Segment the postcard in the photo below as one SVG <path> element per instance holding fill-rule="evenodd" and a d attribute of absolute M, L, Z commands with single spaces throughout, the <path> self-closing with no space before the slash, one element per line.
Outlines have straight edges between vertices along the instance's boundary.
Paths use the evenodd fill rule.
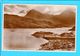
<path fill-rule="evenodd" d="M 22 50 L 29 51 L 27 50 L 36 51 L 53 51 L 51 52 L 58 51 L 75 51 L 76 49 L 76 43 L 75 45 L 76 41 L 75 42 L 76 38 L 76 33 L 75 35 L 76 29 L 76 19 L 77 7 L 73 5 L 54 5 L 38 4 L 33 4 L 35 5 L 31 4 L 4 4 L 3 6 L 4 10 L 3 13 L 4 21 L 3 32 L 4 30 L 3 35 L 3 50 Z"/>

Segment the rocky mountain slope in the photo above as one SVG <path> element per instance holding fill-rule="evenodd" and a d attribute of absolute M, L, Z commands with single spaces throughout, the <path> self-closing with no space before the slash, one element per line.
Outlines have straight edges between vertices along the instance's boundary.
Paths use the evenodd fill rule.
<path fill-rule="evenodd" d="M 67 10 L 63 12 L 59 15 L 52 15 L 40 13 L 40 12 L 35 10 L 31 10 L 23 17 L 21 17 L 16 15 L 4 14 L 4 28 L 52 28 L 65 27 L 69 27 L 75 25 L 75 12 L 71 11 L 72 10 Z"/>

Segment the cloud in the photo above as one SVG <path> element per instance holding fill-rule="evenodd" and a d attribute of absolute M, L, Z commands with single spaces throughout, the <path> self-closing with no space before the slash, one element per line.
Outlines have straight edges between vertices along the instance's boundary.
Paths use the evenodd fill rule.
<path fill-rule="evenodd" d="M 25 5 L 21 5 L 13 4 L 5 4 L 4 7 L 4 13 L 10 14 L 14 14 L 17 15 L 22 16 L 26 15 L 29 10 L 34 9 L 42 13 L 45 13 L 55 15 L 59 15 L 60 14 L 67 9 L 69 9 L 75 11 L 76 7 L 77 6 L 65 5 L 35 5 L 37 4 L 33 5 L 29 4 Z M 23 13 L 18 13 L 22 11 L 23 11 Z"/>

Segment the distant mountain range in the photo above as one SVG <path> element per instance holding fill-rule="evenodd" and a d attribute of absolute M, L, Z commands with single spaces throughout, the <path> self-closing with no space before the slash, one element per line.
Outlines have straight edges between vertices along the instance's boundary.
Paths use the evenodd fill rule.
<path fill-rule="evenodd" d="M 70 10 L 66 10 L 59 15 L 54 15 L 39 13 L 41 12 L 31 9 L 33 10 L 31 10 L 23 17 L 18 16 L 16 15 L 4 14 L 4 28 L 52 28 L 65 27 L 70 27 L 74 25 L 75 25 L 75 21 L 76 17 L 75 12 L 74 12 Z"/>

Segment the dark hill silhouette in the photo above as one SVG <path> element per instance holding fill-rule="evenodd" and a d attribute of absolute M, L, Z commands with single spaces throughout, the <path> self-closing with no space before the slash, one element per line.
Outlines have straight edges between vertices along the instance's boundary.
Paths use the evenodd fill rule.
<path fill-rule="evenodd" d="M 70 28 L 69 31 L 75 31 L 75 26 L 73 26 L 71 30 Z"/>
<path fill-rule="evenodd" d="M 4 28 L 51 28 L 64 27 L 69 27 L 73 25 L 75 25 L 75 13 L 72 11 L 67 10 L 62 13 L 63 14 L 58 15 L 54 15 L 44 14 L 39 12 L 35 10 L 31 10 L 23 17 L 22 17 L 15 15 L 4 14 Z"/>

